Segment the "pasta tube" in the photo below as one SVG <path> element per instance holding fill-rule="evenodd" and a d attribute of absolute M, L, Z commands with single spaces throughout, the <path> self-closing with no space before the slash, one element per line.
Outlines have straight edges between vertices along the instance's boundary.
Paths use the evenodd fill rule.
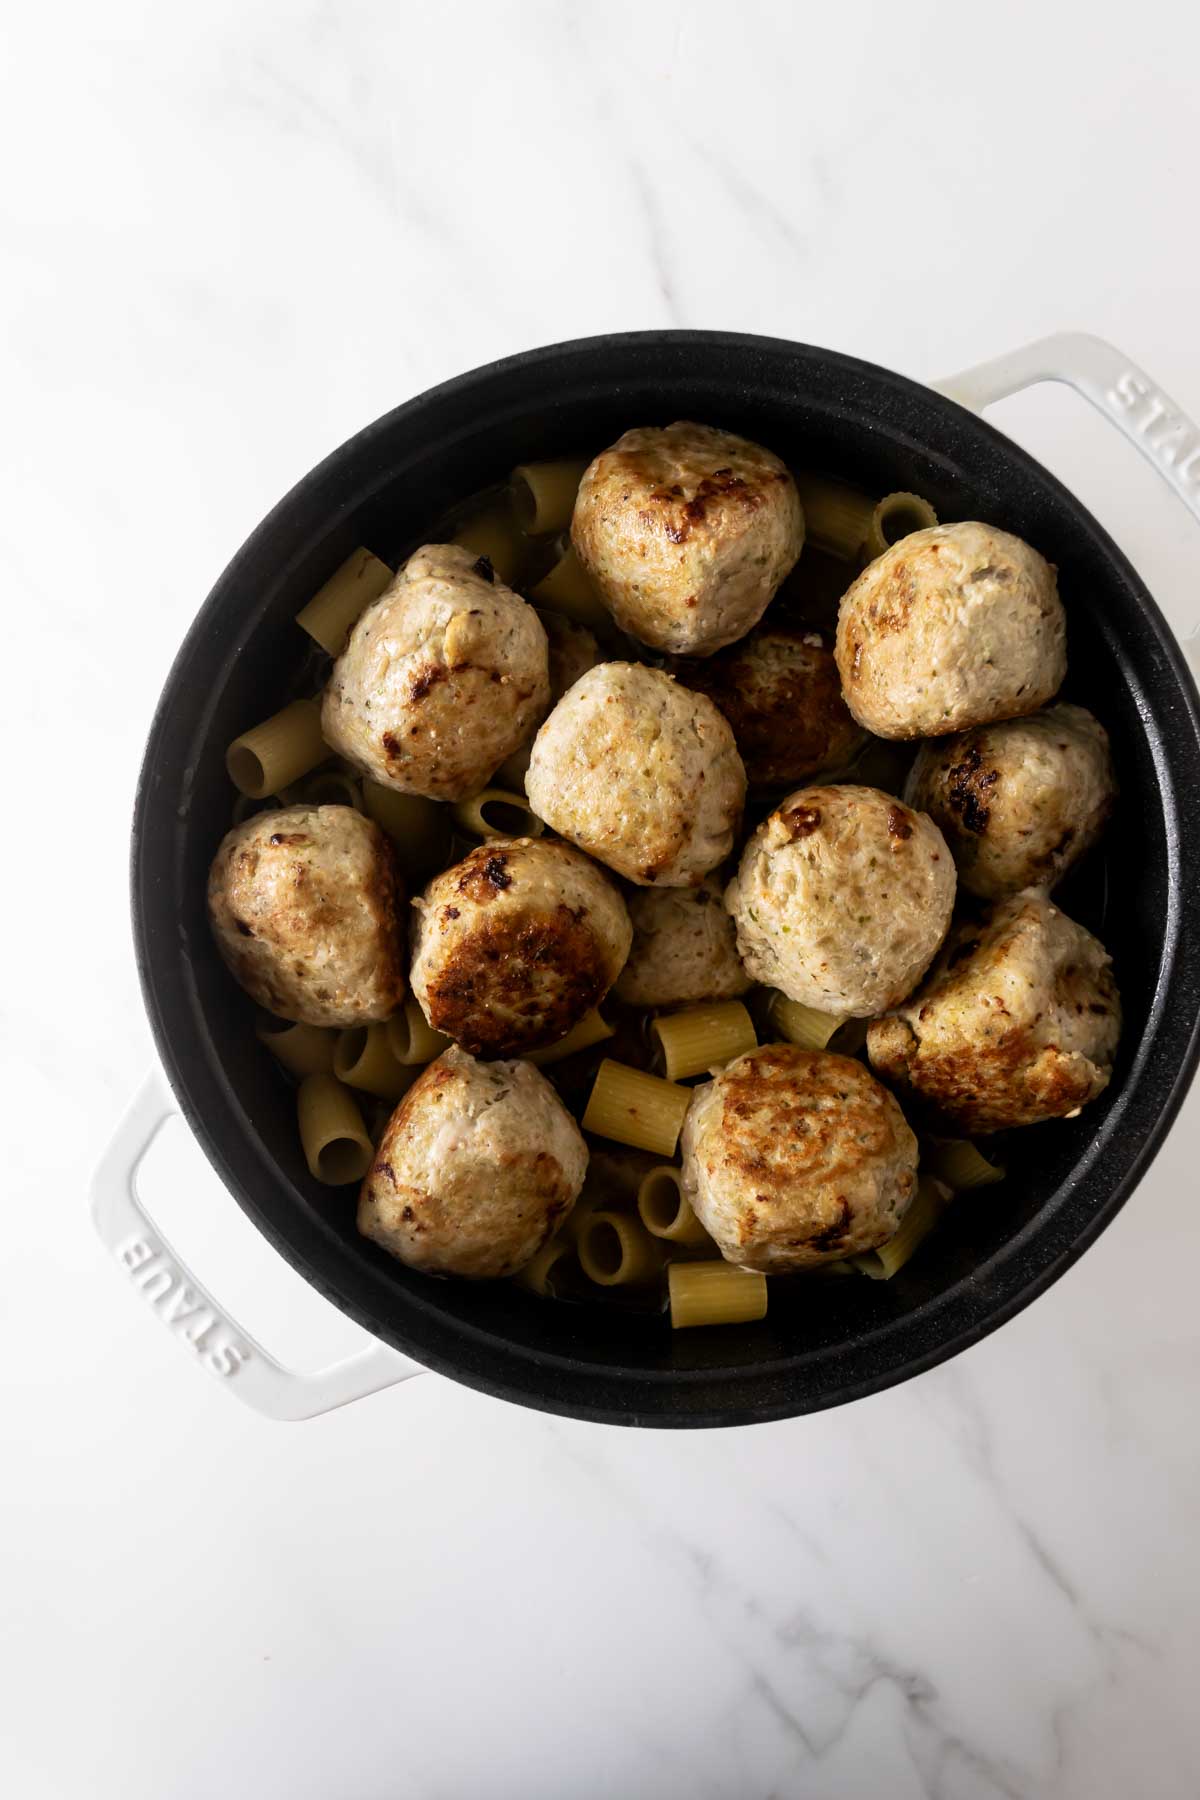
<path fill-rule="evenodd" d="M 558 613 L 576 623 L 601 632 L 612 627 L 611 616 L 572 546 L 568 544 L 560 558 L 543 578 L 529 590 L 530 597 L 536 605 Z"/>
<path fill-rule="evenodd" d="M 578 1263 L 573 1242 L 559 1232 L 512 1278 L 517 1284 L 543 1297 L 557 1297 L 566 1284 L 566 1278 L 577 1269 Z"/>
<path fill-rule="evenodd" d="M 822 551 L 850 561 L 857 556 L 870 528 L 874 504 L 868 496 L 846 483 L 809 474 L 796 474 L 795 480 L 805 515 L 805 542 Z"/>
<path fill-rule="evenodd" d="M 874 560 L 894 544 L 913 532 L 937 525 L 937 515 L 931 504 L 921 496 L 909 492 L 899 491 L 884 496 L 873 509 L 868 529 L 862 545 L 862 554 L 866 561 Z"/>
<path fill-rule="evenodd" d="M 858 1270 L 872 1279 L 889 1280 L 906 1264 L 940 1218 L 949 1197 L 948 1189 L 939 1181 L 927 1175 L 918 1177 L 917 1191 L 895 1234 L 887 1243 L 851 1259 Z"/>
<path fill-rule="evenodd" d="M 393 1053 L 388 1027 L 380 1022 L 347 1029 L 338 1034 L 334 1056 L 333 1073 L 344 1083 L 385 1100 L 398 1100 L 416 1078 L 416 1070 L 401 1064 Z"/>
<path fill-rule="evenodd" d="M 510 506 L 505 499 L 492 502 L 464 519 L 455 530 L 453 542 L 462 545 L 487 558 L 500 581 L 508 585 L 514 580 L 521 562 L 522 548 L 518 531 Z"/>
<path fill-rule="evenodd" d="M 557 1043 L 525 1054 L 523 1059 L 539 1066 L 554 1063 L 613 1036 L 613 1027 L 607 1023 L 596 1009 L 590 1009 Z"/>
<path fill-rule="evenodd" d="M 846 1021 L 846 1015 L 824 1013 L 795 1001 L 776 991 L 768 1002 L 768 1015 L 773 1026 L 787 1041 L 803 1049 L 814 1051 L 824 1049 L 834 1035 Z"/>
<path fill-rule="evenodd" d="M 402 853 L 405 864 L 419 870 L 433 870 L 441 867 L 449 850 L 449 810 L 440 803 L 422 796 L 404 794 L 368 779 L 362 782 L 363 809 L 388 835 Z"/>
<path fill-rule="evenodd" d="M 589 464 L 588 459 L 563 459 L 525 464 L 514 469 L 510 478 L 510 485 L 516 517 L 522 529 L 531 535 L 545 535 L 565 529 L 570 524 L 580 481 Z"/>
<path fill-rule="evenodd" d="M 336 1033 L 324 1028 L 288 1021 L 264 1014 L 256 1024 L 256 1037 L 289 1072 L 299 1078 L 318 1073 L 329 1073 L 333 1069 Z"/>
<path fill-rule="evenodd" d="M 711 1247 L 712 1241 L 682 1191 L 680 1170 L 674 1166 L 664 1165 L 649 1171 L 640 1183 L 637 1196 L 637 1210 L 644 1226 L 652 1236 L 681 1246 L 696 1247 L 703 1245 Z"/>
<path fill-rule="evenodd" d="M 390 586 L 394 578 L 393 570 L 361 545 L 346 560 L 297 615 L 297 622 L 329 655 L 336 657 L 340 655 L 350 631 L 363 611 Z"/>
<path fill-rule="evenodd" d="M 358 1106 L 349 1089 L 329 1074 L 317 1073 L 308 1076 L 301 1082 L 297 1097 L 298 1124 L 305 1158 L 313 1178 L 327 1185 L 341 1186 L 362 1181 L 373 1159 L 374 1149 Z"/>
<path fill-rule="evenodd" d="M 964 1191 L 1000 1182 L 1005 1178 L 1006 1169 L 986 1159 L 970 1140 L 954 1140 L 935 1143 L 929 1147 L 923 1159 L 924 1169 L 956 1191 Z"/>
<path fill-rule="evenodd" d="M 739 1269 L 723 1261 L 673 1262 L 667 1270 L 671 1324 L 676 1329 L 698 1326 L 750 1322 L 766 1317 L 768 1303 L 766 1276 L 758 1272 Z"/>
<path fill-rule="evenodd" d="M 403 1009 L 394 1014 L 386 1023 L 386 1031 L 390 1053 L 399 1064 L 406 1067 L 421 1067 L 436 1059 L 450 1044 L 450 1038 L 432 1028 L 427 1021 L 417 1000 L 411 995 L 405 1002 Z"/>
<path fill-rule="evenodd" d="M 582 1271 L 593 1282 L 600 1286 L 643 1285 L 658 1278 L 662 1265 L 662 1252 L 632 1215 L 597 1209 L 588 1214 L 576 1242 L 576 1250 Z"/>
<path fill-rule="evenodd" d="M 673 1156 L 691 1096 L 691 1090 L 607 1058 L 602 1061 L 582 1120 L 583 1130 L 665 1157 Z"/>
<path fill-rule="evenodd" d="M 287 804 L 332 805 L 349 806 L 360 812 L 364 810 L 361 789 L 357 781 L 343 770 L 331 769 L 317 772 L 290 787 L 280 798 Z"/>
<path fill-rule="evenodd" d="M 487 787 L 467 800 L 454 804 L 451 809 L 455 822 L 465 830 L 482 838 L 509 837 L 539 837 L 544 831 L 545 825 L 533 812 L 524 795 L 497 787 Z"/>
<path fill-rule="evenodd" d="M 254 800 L 275 794 L 307 773 L 331 754 L 321 735 L 319 707 L 313 700 L 294 700 L 279 712 L 234 740 L 226 751 L 226 767 L 231 780 L 241 793 Z"/>
<path fill-rule="evenodd" d="M 661 1048 L 667 1079 L 673 1081 L 696 1075 L 725 1064 L 757 1045 L 757 1037 L 749 1013 L 740 1001 L 733 1000 L 688 1008 L 654 1018 L 651 1029 Z"/>

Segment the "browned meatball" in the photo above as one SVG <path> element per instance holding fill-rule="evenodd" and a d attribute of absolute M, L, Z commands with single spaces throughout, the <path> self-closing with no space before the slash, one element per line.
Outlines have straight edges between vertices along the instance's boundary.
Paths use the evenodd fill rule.
<path fill-rule="evenodd" d="M 391 844 L 377 824 L 346 805 L 314 807 L 301 806 L 259 813 L 227 833 L 214 859 L 208 882 L 208 910 L 218 949 L 236 979 L 258 1004 L 280 1017 L 319 1026 L 353 1026 L 388 1018 L 405 994 L 404 964 L 403 893 Z"/>
<path fill-rule="evenodd" d="M 953 929 L 925 984 L 903 1006 L 869 1026 L 868 1051 L 873 1065 L 891 1080 L 915 1092 L 964 1131 L 983 1133 L 1068 1115 L 1101 1093 L 1108 1083 L 1122 1022 L 1119 997 L 1106 950 L 1091 934 L 1056 908 L 1043 891 L 1031 888 L 994 906 L 982 924 L 961 923 Z"/>
<path fill-rule="evenodd" d="M 580 483 L 572 525 L 573 546 L 619 625 L 649 647 L 678 654 L 704 656 L 741 637 L 756 623 L 801 552 L 804 536 L 803 512 L 792 477 L 777 456 L 746 439 L 703 425 L 680 421 L 666 427 L 632 429 L 593 461 Z"/>
<path fill-rule="evenodd" d="M 866 735 L 846 708 L 832 648 L 819 631 L 764 627 L 706 661 L 682 661 L 674 671 L 685 685 L 708 696 L 729 721 L 751 786 L 793 785 L 819 772 L 843 769 L 862 746 Z"/>
<path fill-rule="evenodd" d="M 526 839 L 487 842 L 433 880 L 414 905 L 416 912 L 412 988 L 430 1024 L 476 1054 L 509 1055 L 555 1043 L 608 992 L 628 955 L 633 931 L 624 902 L 612 879 L 579 851 L 564 843 Z"/>

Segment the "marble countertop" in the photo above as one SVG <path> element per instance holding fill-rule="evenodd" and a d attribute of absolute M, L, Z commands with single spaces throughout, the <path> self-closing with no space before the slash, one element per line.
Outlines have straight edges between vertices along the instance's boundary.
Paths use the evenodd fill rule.
<path fill-rule="evenodd" d="M 1200 1787 L 1200 1581 L 1196 1549 L 1200 1093 L 1194 1093 L 1144 1185 L 1098 1244 L 1038 1303 L 969 1353 L 902 1388 L 822 1416 L 721 1434 L 634 1434 L 538 1416 L 430 1376 L 302 1427 L 264 1423 L 190 1365 L 109 1268 L 84 1214 L 88 1170 L 151 1058 L 130 949 L 125 876 L 131 799 L 144 733 L 170 659 L 204 592 L 253 524 L 310 465 L 366 421 L 435 381 L 514 349 L 601 330 L 672 325 L 740 328 L 830 344 L 930 380 L 1056 329 L 1085 328 L 1117 342 L 1195 413 L 1200 410 L 1200 254 L 1187 212 L 1196 177 L 1197 16 L 1148 0 L 1131 32 L 1080 31 L 1073 5 L 792 8 L 784 4 L 399 6 L 379 0 L 214 0 L 200 8 L 72 0 L 0 26 L 0 308 L 4 347 L 0 575 L 8 674 L 1 725 L 12 833 L 0 906 L 8 957 L 0 1004 L 7 1171 L 0 1291 L 0 1785 L 19 1800 L 197 1800 L 213 1792 L 262 1800 L 783 1796 L 1193 1800 Z M 180 1126 L 154 1150 L 144 1187 L 164 1226 L 252 1331 L 304 1367 L 363 1340 L 257 1239 Z M 1147 468 L 1070 393 L 1045 388 L 999 407 L 994 418 L 1067 479 L 1116 536 L 1181 630 L 1196 624 L 1200 534 Z"/>

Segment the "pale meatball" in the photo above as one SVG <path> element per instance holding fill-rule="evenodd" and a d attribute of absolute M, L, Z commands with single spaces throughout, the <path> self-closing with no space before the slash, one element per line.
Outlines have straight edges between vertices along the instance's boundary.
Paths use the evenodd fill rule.
<path fill-rule="evenodd" d="M 628 906 L 633 928 L 633 946 L 613 990 L 616 997 L 627 1004 L 648 1007 L 672 1006 L 688 1002 L 737 998 L 753 985 L 737 954 L 733 922 L 723 906 L 720 880 L 709 875 L 699 887 L 684 889 L 645 889 L 630 896 Z"/>
<path fill-rule="evenodd" d="M 819 631 L 765 627 L 706 661 L 679 665 L 678 679 L 712 699 L 730 724 L 751 786 L 792 786 L 822 771 L 845 768 L 863 745 L 866 736 L 846 707 L 831 646 Z"/>
<path fill-rule="evenodd" d="M 897 1102 L 859 1061 L 826 1052 L 805 1051 L 789 1044 L 771 1044 L 745 1053 L 696 1090 L 685 1119 L 681 1143 L 683 1191 L 728 1262 L 769 1273 L 784 1273 L 871 1250 L 892 1238 L 915 1192 L 918 1146 Z"/>
<path fill-rule="evenodd" d="M 403 891 L 391 844 L 378 825 L 346 805 L 300 806 L 258 813 L 226 834 L 210 868 L 207 899 L 211 926 L 220 954 L 237 981 L 258 1004 L 281 1018 L 319 1026 L 350 1027 L 388 1018 L 405 997 Z"/>
<path fill-rule="evenodd" d="M 583 1136 L 548 1081 L 533 1065 L 519 1061 L 482 1063 L 454 1045 L 425 1070 L 390 1117 L 359 1198 L 358 1231 L 410 1267 L 434 1275 L 493 1280 L 513 1275 L 532 1258 L 568 1215 L 582 1187 L 588 1160 Z"/>
<path fill-rule="evenodd" d="M 576 682 L 550 714 L 536 737 L 525 786 L 535 813 L 560 834 L 637 885 L 694 886 L 730 853 L 744 804 L 746 778 L 729 725 L 711 701 L 680 686 L 662 671 L 634 663 L 611 662 L 598 665 Z"/>
<path fill-rule="evenodd" d="M 899 1011 L 873 1023 L 867 1035 L 870 1061 L 886 1077 L 918 1095 L 964 1132 L 984 1133 L 1067 1115 L 1099 1095 L 1108 1084 L 1120 1031 L 1120 1003 L 1107 952 L 1097 939 L 1055 907 L 1042 890 L 1031 889 L 998 903 L 982 924 L 957 924 L 927 982 Z"/>
<path fill-rule="evenodd" d="M 902 539 L 865 569 L 841 599 L 835 651 L 847 704 L 859 723 L 883 738 L 939 737 L 975 725 L 1029 713 L 1055 695 L 1066 673 L 1065 619 L 1052 566 L 1023 540 L 983 523 L 969 522 L 925 528 Z"/>
<path fill-rule="evenodd" d="M 726 890 L 726 904 L 735 922 L 739 954 L 752 978 L 777 988 L 792 999 L 827 1013 L 869 1017 L 905 998 L 925 972 L 949 926 L 956 888 L 954 862 L 934 822 L 890 795 L 869 787 L 837 785 L 801 788 L 783 801 L 747 842 L 737 875 Z"/>
<path fill-rule="evenodd" d="M 489 562 L 459 545 L 428 545 L 414 553 L 386 592 L 362 614 L 332 671 L 322 705 L 322 732 L 327 742 L 370 778 L 395 790 L 453 802 L 473 794 L 526 739 L 550 702 L 547 637 L 534 609 L 495 578 Z"/>
<path fill-rule="evenodd" d="M 1111 810 L 1116 790 L 1107 734 L 1088 710 L 1063 702 L 1029 718 L 999 722 L 924 744 L 919 752 L 904 793 L 908 803 L 932 816 L 949 842 L 963 889 L 987 899 L 1001 898 L 1030 886 L 1054 887 L 1072 865 L 1098 840 Z"/>
<path fill-rule="evenodd" d="M 741 637 L 755 625 L 800 554 L 804 539 L 804 516 L 795 485 L 785 465 L 770 451 L 737 436 L 699 424 L 680 422 L 664 427 L 631 429 L 592 462 L 580 483 L 571 529 L 573 546 L 619 626 L 644 643 L 663 652 L 704 656 Z"/>
<path fill-rule="evenodd" d="M 633 931 L 624 901 L 611 878 L 570 845 L 526 838 L 489 841 L 434 879 L 417 901 L 411 982 L 428 1022 L 474 1054 L 509 1055 L 555 1043 L 610 990 L 629 951 Z"/>
<path fill-rule="evenodd" d="M 545 609 L 538 615 L 547 634 L 549 650 L 549 700 L 546 711 L 559 700 L 569 687 L 601 659 L 596 637 L 587 629 Z M 502 763 L 495 773 L 495 782 L 517 792 L 523 790 L 539 718 L 525 743 Z"/>

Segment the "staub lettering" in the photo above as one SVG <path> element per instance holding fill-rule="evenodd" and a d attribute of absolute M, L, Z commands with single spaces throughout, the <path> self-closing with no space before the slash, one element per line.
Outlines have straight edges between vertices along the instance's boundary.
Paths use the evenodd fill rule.
<path fill-rule="evenodd" d="M 147 1235 L 138 1235 L 125 1240 L 117 1249 L 116 1258 L 162 1320 L 179 1337 L 189 1344 L 213 1372 L 222 1376 L 233 1376 L 250 1357 L 250 1349 L 236 1340 L 228 1324 L 188 1284 L 161 1245 Z"/>
<path fill-rule="evenodd" d="M 1116 378 L 1106 397 L 1111 407 L 1125 415 L 1137 436 L 1143 440 L 1153 458 L 1167 469 L 1173 470 L 1177 478 L 1200 491 L 1200 441 L 1190 423 L 1173 412 L 1168 402 L 1143 377 L 1128 369 Z"/>

